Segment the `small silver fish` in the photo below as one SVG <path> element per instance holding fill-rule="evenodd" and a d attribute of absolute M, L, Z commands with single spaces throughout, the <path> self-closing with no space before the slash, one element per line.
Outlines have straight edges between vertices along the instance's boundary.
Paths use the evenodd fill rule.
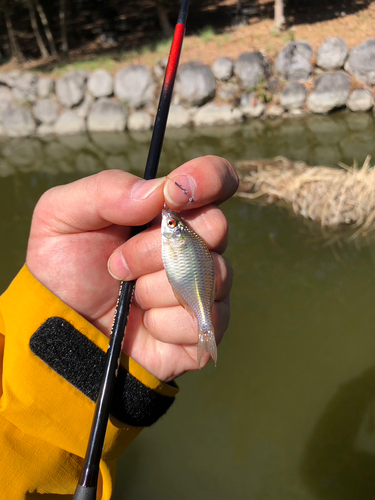
<path fill-rule="evenodd" d="M 211 315 L 215 292 L 215 269 L 213 259 L 205 243 L 175 212 L 166 207 L 162 212 L 162 223 L 161 227 L 162 237 L 162 258 L 169 282 L 178 301 L 188 312 L 196 317 L 198 322 L 198 363 L 201 368 L 202 357 L 205 351 L 209 352 L 216 365 L 217 359 L 217 349 Z"/>

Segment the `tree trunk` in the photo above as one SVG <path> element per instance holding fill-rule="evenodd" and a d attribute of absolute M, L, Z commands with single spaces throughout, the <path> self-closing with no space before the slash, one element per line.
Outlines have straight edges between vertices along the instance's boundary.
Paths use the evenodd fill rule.
<path fill-rule="evenodd" d="M 242 8 L 242 4 L 241 0 L 237 0 L 236 5 L 236 9 L 235 14 L 237 17 L 241 15 Z"/>
<path fill-rule="evenodd" d="M 10 45 L 11 53 L 11 57 L 16 59 L 16 61 L 20 62 L 24 61 L 24 56 L 20 48 L 16 38 L 12 23 L 10 14 L 9 9 L 6 5 L 4 8 L 4 12 L 6 24 Z"/>
<path fill-rule="evenodd" d="M 284 5 L 283 0 L 275 0 L 274 9 L 274 25 L 275 29 L 279 30 L 279 31 L 283 29 L 285 25 L 284 9 Z"/>
<path fill-rule="evenodd" d="M 66 15 L 66 1 L 64 0 L 60 0 L 59 16 L 60 24 L 61 35 L 62 45 L 62 52 L 66 55 L 68 55 L 68 41 L 67 36 Z"/>
<path fill-rule="evenodd" d="M 46 16 L 42 6 L 39 0 L 35 0 L 35 4 L 45 32 L 45 34 L 49 44 L 51 54 L 54 56 L 57 56 L 56 46 L 55 45 L 51 31 L 49 25 L 48 20 Z"/>
<path fill-rule="evenodd" d="M 171 37 L 173 34 L 174 30 L 169 21 L 166 9 L 164 5 L 158 1 L 156 1 L 156 7 L 160 25 L 162 29 L 163 35 L 166 37 Z"/>
<path fill-rule="evenodd" d="M 27 4 L 29 11 L 30 18 L 33 31 L 40 51 L 43 58 L 47 58 L 49 55 L 48 51 L 42 39 L 39 29 L 32 0 L 27 0 Z"/>

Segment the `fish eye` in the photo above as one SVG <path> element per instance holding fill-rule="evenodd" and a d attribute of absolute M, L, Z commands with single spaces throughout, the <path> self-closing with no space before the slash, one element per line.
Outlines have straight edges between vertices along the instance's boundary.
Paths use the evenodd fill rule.
<path fill-rule="evenodd" d="M 167 220 L 167 226 L 170 228 L 175 228 L 176 226 L 176 221 L 173 219 L 171 218 Z"/>

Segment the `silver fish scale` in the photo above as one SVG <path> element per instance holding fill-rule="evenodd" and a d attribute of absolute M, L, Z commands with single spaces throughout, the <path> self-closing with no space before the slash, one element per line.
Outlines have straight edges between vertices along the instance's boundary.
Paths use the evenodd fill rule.
<path fill-rule="evenodd" d="M 163 238 L 162 250 L 164 266 L 170 283 L 178 300 L 188 309 L 192 310 L 197 318 L 200 331 L 205 332 L 213 329 L 211 317 L 212 306 L 214 301 L 215 285 L 215 271 L 213 259 L 208 249 L 205 244 L 197 234 L 189 227 L 183 223 L 180 237 L 172 238 Z"/>

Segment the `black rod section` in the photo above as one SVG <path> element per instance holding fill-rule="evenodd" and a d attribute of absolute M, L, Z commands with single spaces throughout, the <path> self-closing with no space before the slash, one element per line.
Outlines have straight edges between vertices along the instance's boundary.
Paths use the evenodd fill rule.
<path fill-rule="evenodd" d="M 96 500 L 100 461 L 102 452 L 118 368 L 134 289 L 135 281 L 121 282 L 119 293 L 106 359 L 99 396 L 97 401 L 82 473 L 72 500 Z M 183 40 L 189 4 L 189 0 L 182 0 L 181 6 L 173 38 L 164 80 L 162 88 L 144 175 L 145 180 L 152 179 L 156 177 L 175 79 L 177 71 Z M 133 235 L 143 230 L 146 226 L 133 228 Z"/>

